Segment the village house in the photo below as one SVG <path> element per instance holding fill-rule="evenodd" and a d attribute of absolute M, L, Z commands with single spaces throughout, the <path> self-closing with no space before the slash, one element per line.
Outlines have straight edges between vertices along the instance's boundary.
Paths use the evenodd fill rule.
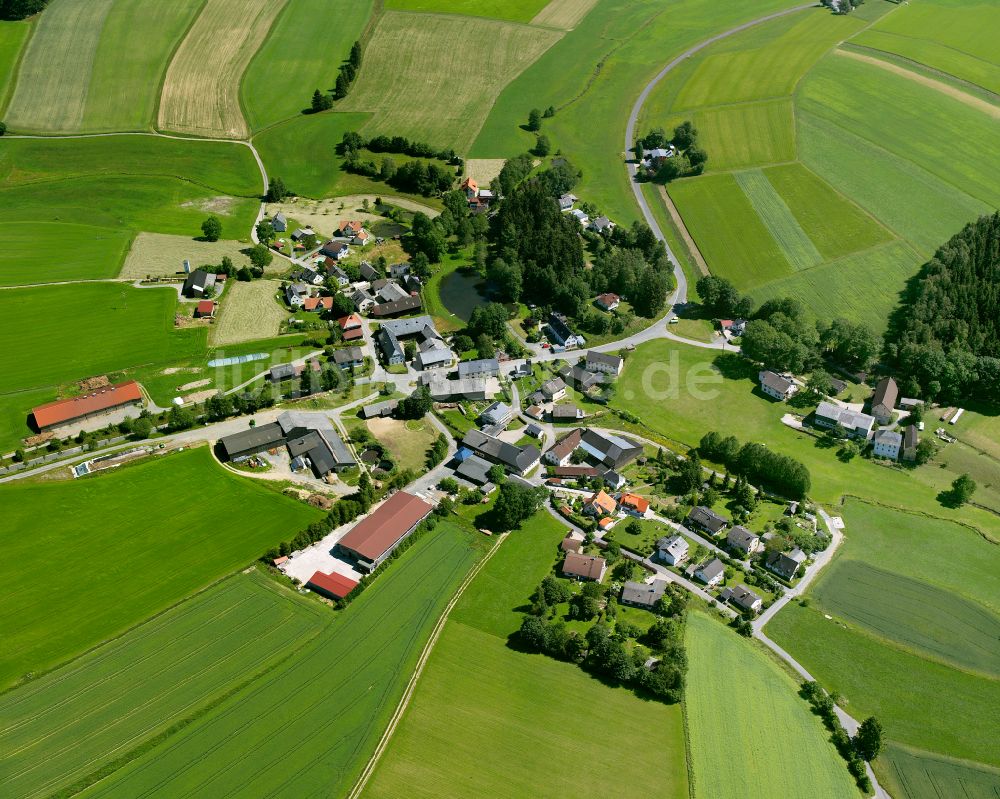
<path fill-rule="evenodd" d="M 670 565 L 678 566 L 689 558 L 689 545 L 686 539 L 676 534 L 671 536 L 658 539 L 656 543 L 658 559 Z"/>
<path fill-rule="evenodd" d="M 564 576 L 574 578 L 578 580 L 590 580 L 598 582 L 602 581 L 606 572 L 606 562 L 604 558 L 596 556 L 586 555 L 576 552 L 567 552 L 561 571 Z"/>
<path fill-rule="evenodd" d="M 561 422 L 576 421 L 583 417 L 583 412 L 574 404 L 569 403 L 565 404 L 560 404 L 553 406 L 550 415 L 552 422 Z"/>
<path fill-rule="evenodd" d="M 588 429 L 583 432 L 579 446 L 591 457 L 598 461 L 601 465 L 611 469 L 620 470 L 643 454 L 643 447 L 637 444 L 623 436 L 606 432 Z"/>
<path fill-rule="evenodd" d="M 529 444 L 523 447 L 503 441 L 474 428 L 468 431 L 463 438 L 456 458 L 461 461 L 470 454 L 477 454 L 492 463 L 498 463 L 504 466 L 507 471 L 518 476 L 522 476 L 531 470 L 538 464 L 541 454 L 537 447 Z"/>
<path fill-rule="evenodd" d="M 709 587 L 713 587 L 721 583 L 724 578 L 725 567 L 721 560 L 714 558 L 712 560 L 702 564 L 694 571 L 694 576 Z"/>
<path fill-rule="evenodd" d="M 214 273 L 210 273 L 203 269 L 198 269 L 187 274 L 182 287 L 182 293 L 185 297 L 194 298 L 203 298 L 214 290 L 217 277 Z"/>
<path fill-rule="evenodd" d="M 819 427 L 829 429 L 839 426 L 843 428 L 849 436 L 867 439 L 871 438 L 876 419 L 872 416 L 859 412 L 846 409 L 829 402 L 823 401 L 818 406 L 814 414 L 814 424 Z"/>
<path fill-rule="evenodd" d="M 490 426 L 502 425 L 504 426 L 510 423 L 514 416 L 512 408 L 505 403 L 498 401 L 492 403 L 480 413 L 479 420 L 484 424 Z"/>
<path fill-rule="evenodd" d="M 420 370 L 439 369 L 449 369 L 457 358 L 449 347 L 440 338 L 430 338 L 421 342 L 418 346 L 418 351 L 414 359 L 414 365 Z"/>
<path fill-rule="evenodd" d="M 334 363 L 342 369 L 359 368 L 364 365 L 364 354 L 362 348 L 357 346 L 341 348 L 334 350 L 333 357 Z"/>
<path fill-rule="evenodd" d="M 486 380 L 481 378 L 449 379 L 436 372 L 427 373 L 431 377 L 430 381 L 423 384 L 427 386 L 430 395 L 433 400 L 438 402 L 456 399 L 463 399 L 475 401 L 490 399 L 497 393 L 496 382 L 492 385 Z"/>
<path fill-rule="evenodd" d="M 754 613 L 759 613 L 762 608 L 763 604 L 761 597 L 744 585 L 740 583 L 734 587 L 727 587 L 719 595 L 720 600 L 734 604 L 739 608 Z"/>
<path fill-rule="evenodd" d="M 320 250 L 320 254 L 335 261 L 341 260 L 347 257 L 350 253 L 350 249 L 347 243 L 341 241 L 329 240 L 323 244 Z"/>
<path fill-rule="evenodd" d="M 570 193 L 562 194 L 558 199 L 558 203 L 560 211 L 566 212 L 571 210 L 578 199 L 576 196 Z"/>
<path fill-rule="evenodd" d="M 620 356 L 598 352 L 592 350 L 587 352 L 586 361 L 586 369 L 591 372 L 597 372 L 612 375 L 616 377 L 620 375 L 624 365 L 624 361 Z"/>
<path fill-rule="evenodd" d="M 371 282 L 380 279 L 382 276 L 376 268 L 369 261 L 361 261 L 359 265 L 359 274 L 362 280 Z"/>
<path fill-rule="evenodd" d="M 617 504 L 613 497 L 612 497 L 603 490 L 599 490 L 590 497 L 584 505 L 584 513 L 593 517 L 610 516 L 616 513 L 617 508 Z"/>
<path fill-rule="evenodd" d="M 590 230 L 599 234 L 605 234 L 609 233 L 614 229 L 615 225 L 607 216 L 601 216 L 591 222 L 589 226 Z"/>
<path fill-rule="evenodd" d="M 594 303 L 601 309 L 607 312 L 613 311 L 619 307 L 621 299 L 617 294 L 611 293 L 604 293 L 597 296 Z"/>
<path fill-rule="evenodd" d="M 666 585 L 666 580 L 655 580 L 651 583 L 644 583 L 629 581 L 624 584 L 621 595 L 622 604 L 648 609 L 652 609 L 665 593 Z"/>
<path fill-rule="evenodd" d="M 548 332 L 551 338 L 558 344 L 567 348 L 571 348 L 581 346 L 585 343 L 583 336 L 574 333 L 569 327 L 565 315 L 557 312 L 552 312 L 549 317 L 547 327 Z"/>
<path fill-rule="evenodd" d="M 579 209 L 569 210 L 569 214 L 576 219 L 581 226 L 585 228 L 589 225 L 590 219 L 588 215 L 583 211 Z"/>
<path fill-rule="evenodd" d="M 726 520 L 707 507 L 701 506 L 697 506 L 691 510 L 687 517 L 686 521 L 688 526 L 702 530 L 714 536 L 723 530 L 729 524 Z"/>
<path fill-rule="evenodd" d="M 310 227 L 296 229 L 291 235 L 292 242 L 299 242 L 307 237 L 316 235 L 314 230 Z"/>
<path fill-rule="evenodd" d="M 273 230 L 277 233 L 287 232 L 287 220 L 285 216 L 282 212 L 277 212 L 271 219 L 271 223 Z"/>
<path fill-rule="evenodd" d="M 202 300 L 197 303 L 194 313 L 194 318 L 210 318 L 214 317 L 216 306 L 215 302 L 211 300 Z"/>
<path fill-rule="evenodd" d="M 499 361 L 495 358 L 458 362 L 457 371 L 459 378 L 488 377 L 497 377 L 500 372 L 500 366 Z"/>
<path fill-rule="evenodd" d="M 795 394 L 797 390 L 796 384 L 792 381 L 779 375 L 772 371 L 767 370 L 759 371 L 759 380 L 762 391 L 769 396 L 782 402 Z"/>
<path fill-rule="evenodd" d="M 727 544 L 731 549 L 736 550 L 748 556 L 764 551 L 764 544 L 760 537 L 743 526 L 736 525 L 730 530 L 727 536 Z"/>
<path fill-rule="evenodd" d="M 383 418 L 391 416 L 397 410 L 399 399 L 390 399 L 364 406 L 359 411 L 359 416 L 364 419 L 379 418 Z"/>
<path fill-rule="evenodd" d="M 574 529 L 569 529 L 565 537 L 560 543 L 560 549 L 564 552 L 580 552 L 583 548 L 585 539 L 584 534 Z"/>
<path fill-rule="evenodd" d="M 621 490 L 627 483 L 625 477 L 620 473 L 614 470 L 609 469 L 602 475 L 602 479 L 607 486 L 613 490 Z"/>
<path fill-rule="evenodd" d="M 315 312 L 320 313 L 332 310 L 333 306 L 333 297 L 326 296 L 322 297 L 309 297 L 305 299 L 302 307 L 304 311 Z"/>
<path fill-rule="evenodd" d="M 357 314 L 353 313 L 338 320 L 338 325 L 341 330 L 343 341 L 352 341 L 363 338 L 363 323 L 361 317 Z"/>
<path fill-rule="evenodd" d="M 888 377 L 878 381 L 870 402 L 871 414 L 881 426 L 892 423 L 893 414 L 899 395 L 898 387 L 894 378 Z"/>
<path fill-rule="evenodd" d="M 290 281 L 298 283 L 303 283 L 311 285 L 318 286 L 324 283 L 324 276 L 317 271 L 307 267 L 303 267 L 294 271 L 290 276 Z"/>
<path fill-rule="evenodd" d="M 771 571 L 788 580 L 794 579 L 800 567 L 806 562 L 807 558 L 806 554 L 800 549 L 796 547 L 791 551 L 787 553 L 781 552 L 772 552 L 767 559 L 766 565 Z"/>
<path fill-rule="evenodd" d="M 649 500 L 632 493 L 626 493 L 621 498 L 619 504 L 624 511 L 639 518 L 645 518 L 648 514 L 650 506 Z"/>
<path fill-rule="evenodd" d="M 602 385 L 604 379 L 602 375 L 595 372 L 588 371 L 579 365 L 571 367 L 568 365 L 563 367 L 559 371 L 559 375 L 566 384 L 571 384 L 580 391 L 585 392 L 596 386 Z"/>
<path fill-rule="evenodd" d="M 370 315 L 380 318 L 392 317 L 415 312 L 421 310 L 422 306 L 421 300 L 419 296 L 408 296 L 404 298 L 389 302 L 385 302 L 375 305 L 370 310 Z"/>
<path fill-rule="evenodd" d="M 566 396 L 567 386 L 561 378 L 554 378 L 543 383 L 539 390 L 547 401 L 558 401 Z"/>
<path fill-rule="evenodd" d="M 872 440 L 873 444 L 873 453 L 875 457 L 885 458 L 893 460 L 898 460 L 903 443 L 903 435 L 898 432 L 886 430 L 877 430 Z"/>
<path fill-rule="evenodd" d="M 304 306 L 306 298 L 310 295 L 308 286 L 302 283 L 288 284 L 285 288 L 285 298 L 289 306 L 293 308 L 300 308 Z"/>
<path fill-rule="evenodd" d="M 546 462 L 556 466 L 566 466 L 569 462 L 573 452 L 578 448 L 582 440 L 582 430 L 578 428 L 568 433 L 561 438 L 546 452 L 544 457 Z"/>

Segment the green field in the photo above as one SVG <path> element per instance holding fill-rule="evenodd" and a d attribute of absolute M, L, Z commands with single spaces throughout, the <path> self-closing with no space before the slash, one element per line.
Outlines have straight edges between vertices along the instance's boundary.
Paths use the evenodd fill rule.
<path fill-rule="evenodd" d="M 267 670 L 312 639 L 330 619 L 319 604 L 305 602 L 258 572 L 232 577 L 60 669 L 27 686 L 0 696 L 0 761 L 9 794 L 24 797 L 49 795 L 79 782 L 179 722 L 192 717 L 234 687 Z"/>
<path fill-rule="evenodd" d="M 519 609 L 553 564 L 564 526 L 542 511 L 521 529 L 510 534 L 468 587 L 452 613 L 400 725 L 363 795 L 375 797 L 537 796 L 542 783 L 546 797 L 597 797 L 636 793 L 686 797 L 688 793 L 680 707 L 639 700 L 629 690 L 606 687 L 573 665 L 538 656 L 519 653 L 507 646 L 507 637 L 520 626 Z M 580 769 L 580 763 L 614 762 L 615 769 Z"/>
<path fill-rule="evenodd" d="M 872 566 L 862 561 L 841 559 L 824 574 L 822 580 L 813 591 L 813 596 L 821 606 L 852 624 L 862 626 L 873 634 L 914 653 L 968 671 L 1000 677 L 1000 652 L 995 645 L 1000 638 L 1000 617 L 979 605 L 923 582 Z"/>
<path fill-rule="evenodd" d="M 463 14 L 524 22 L 528 22 L 547 4 L 548 0 L 386 0 L 385 8 L 403 11 L 432 12 L 455 14 Z"/>
<path fill-rule="evenodd" d="M 348 57 L 352 43 L 359 38 L 371 13 L 373 0 L 295 0 L 284 7 L 264 43 L 257 52 L 244 74 L 240 90 L 242 106 L 251 130 L 256 131 L 301 114 L 302 110 L 308 107 L 314 90 L 328 91 L 334 87 L 340 62 Z"/>
<path fill-rule="evenodd" d="M 42 672 L 116 635 L 259 556 L 267 548 L 292 535 L 320 516 L 318 511 L 221 470 L 205 447 L 152 460 L 111 473 L 66 483 L 14 483 L 0 488 L 0 512 L 7 530 L 19 533 L 7 536 L 2 573 L 6 593 L 0 616 L 7 643 L 0 654 L 0 686 L 8 685 L 25 674 Z M 195 485 L 202 501 L 193 500 L 187 489 Z"/>
<path fill-rule="evenodd" d="M 14 22 L 2 21 L 0 25 L 0 117 L 4 114 L 9 96 L 13 88 L 16 67 L 22 50 L 32 30 L 32 21 Z"/>
<path fill-rule="evenodd" d="M 947 797 L 960 797 L 964 799 L 995 799 L 1000 793 L 1000 770 L 962 761 L 934 756 L 929 753 L 890 743 L 882 758 L 875 764 L 880 783 L 897 799 L 943 799 Z"/>
<path fill-rule="evenodd" d="M 364 130 L 366 134 L 402 135 L 441 148 L 453 148 L 462 153 L 469 150 L 496 96 L 514 78 L 557 41 L 561 34 L 555 31 L 476 17 L 423 15 L 388 11 L 381 16 L 366 47 L 360 73 L 347 98 L 337 104 L 339 110 L 374 113 Z"/>
<path fill-rule="evenodd" d="M 793 654 L 828 691 L 839 693 L 849 701 L 845 708 L 858 719 L 876 714 L 882 722 L 888 738 L 929 751 L 997 766 L 1000 762 L 994 739 L 982 731 L 996 729 L 1000 723 L 1000 681 L 972 675 L 893 647 L 855 627 L 825 618 L 822 609 L 812 607 L 805 608 L 793 603 L 784 608 L 766 627 L 768 634 Z"/>
<path fill-rule="evenodd" d="M 924 0 L 916 4 L 907 4 L 855 38 L 854 43 L 901 56 L 1000 94 L 1000 59 L 997 54 L 995 33 L 1000 22 L 1000 9 L 995 2 L 959 2 L 955 0 Z"/>
<path fill-rule="evenodd" d="M 751 170 L 737 173 L 733 176 L 755 211 L 793 268 L 797 270 L 803 270 L 819 264 L 822 260 L 822 256 L 805 233 L 791 212 L 788 206 L 761 170 Z"/>
<path fill-rule="evenodd" d="M 701 612 L 689 613 L 686 640 L 689 663 L 686 697 L 691 756 L 697 794 L 710 797 L 739 796 L 749 799 L 769 799 L 780 796 L 841 797 L 854 795 L 853 781 L 819 721 L 797 695 L 797 684 L 765 654 Z"/>
<path fill-rule="evenodd" d="M 317 638 L 261 678 L 147 754 L 137 759 L 82 795 L 92 797 L 179 796 L 189 792 L 198 795 L 262 795 L 345 796 L 370 755 L 400 697 L 421 650 L 443 608 L 466 573 L 483 551 L 483 538 L 455 523 L 441 523 L 421 540 L 342 613 L 336 614 Z"/>
<path fill-rule="evenodd" d="M 9 286 L 86 279 L 112 278 L 116 276 L 127 252 L 132 236 L 128 231 L 64 223 L 26 222 L 11 227 L 4 232 L 3 247 L 0 251 L 0 284 Z M 68 253 L 65 244 L 68 239 L 73 242 L 72 251 Z"/>
<path fill-rule="evenodd" d="M 795 138 L 792 102 L 787 97 L 774 101 L 700 109 L 671 117 L 664 126 L 668 131 L 684 120 L 691 120 L 699 132 L 699 143 L 710 156 L 705 169 L 710 173 L 795 160 Z"/>

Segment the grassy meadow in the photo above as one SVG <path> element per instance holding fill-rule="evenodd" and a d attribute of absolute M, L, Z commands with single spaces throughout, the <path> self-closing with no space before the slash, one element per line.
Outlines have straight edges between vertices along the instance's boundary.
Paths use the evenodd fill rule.
<path fill-rule="evenodd" d="M 537 797 L 539 782 L 544 782 L 547 797 L 599 797 L 634 791 L 673 797 L 688 797 L 681 708 L 640 700 L 629 690 L 607 687 L 573 665 L 515 651 L 507 646 L 507 637 L 519 627 L 521 617 L 517 610 L 551 568 L 564 527 L 543 511 L 508 536 L 466 590 L 453 611 L 391 743 L 362 795 L 371 797 L 500 795 L 514 797 Z M 580 762 L 615 762 L 615 769 L 580 769 Z M 574 707 L 569 724 L 566 707 Z"/>
<path fill-rule="evenodd" d="M 0 117 L 7 108 L 7 103 L 15 81 L 16 69 L 21 53 L 33 29 L 33 22 L 29 21 L 12 22 L 6 21 L 0 22 Z"/>
<path fill-rule="evenodd" d="M 4 232 L 3 247 L 0 251 L 0 285 L 9 286 L 116 277 L 129 246 L 132 237 L 130 232 L 115 229 L 56 222 L 24 222 L 12 226 Z M 68 253 L 65 246 L 67 239 L 74 241 L 72 251 Z"/>
<path fill-rule="evenodd" d="M 315 88 L 326 92 L 334 87 L 340 62 L 347 58 L 353 42 L 359 38 L 372 11 L 373 0 L 295 0 L 286 4 L 276 20 L 267 38 L 258 50 L 244 73 L 240 87 L 241 103 L 251 130 L 256 131 L 298 116 L 308 108 Z"/>
<path fill-rule="evenodd" d="M 6 521 L 6 558 L 2 567 L 6 596 L 0 616 L 8 643 L 0 654 L 0 686 L 8 686 L 25 674 L 42 672 L 107 640 L 258 557 L 264 551 L 320 517 L 318 510 L 281 496 L 249 480 L 233 476 L 217 465 L 206 447 L 152 459 L 108 473 L 69 482 L 13 483 L 0 488 L 0 513 Z M 225 501 L 189 502 L 183 487 L 197 486 L 200 496 L 225 497 Z"/>
<path fill-rule="evenodd" d="M 385 7 L 391 10 L 456 14 L 469 15 L 522 22 L 528 22 L 548 4 L 549 0 L 386 0 Z"/>
<path fill-rule="evenodd" d="M 464 153 L 471 146 L 496 96 L 514 78 L 558 40 L 560 34 L 549 30 L 476 17 L 444 15 L 434 16 L 387 11 L 381 16 L 365 49 L 361 70 L 348 97 L 337 104 L 338 110 L 374 113 L 363 133 L 401 135 L 442 148 L 450 147 Z"/>
<path fill-rule="evenodd" d="M 1000 770 L 951 758 L 941 757 L 919 750 L 890 743 L 885 754 L 875 765 L 879 781 L 893 797 L 901 799 L 938 799 L 955 796 L 965 799 L 995 799 L 1000 789 Z"/>
<path fill-rule="evenodd" d="M 697 611 L 688 615 L 686 643 L 689 661 L 686 697 L 691 759 L 697 796 L 740 796 L 749 799 L 769 799 L 776 796 L 842 797 L 854 795 L 853 782 L 818 718 L 811 713 L 806 703 L 796 695 L 798 686 L 764 651 L 742 639 L 717 621 Z"/>
<path fill-rule="evenodd" d="M 457 523 L 442 522 L 423 538 L 343 612 L 335 614 L 312 642 L 295 650 L 288 659 L 148 753 L 136 759 L 83 794 L 88 797 L 176 796 L 184 792 L 255 795 L 293 793 L 304 795 L 346 795 L 376 745 L 402 693 L 421 650 L 448 599 L 483 551 L 484 539 Z"/>
<path fill-rule="evenodd" d="M 18 796 L 49 795 L 90 780 L 108 763 L 143 745 L 168 728 L 195 715 L 230 690 L 271 667 L 318 634 L 329 619 L 319 604 L 308 602 L 256 571 L 231 577 L 61 668 L 19 689 L 0 695 L 0 758 L 7 790 Z"/>

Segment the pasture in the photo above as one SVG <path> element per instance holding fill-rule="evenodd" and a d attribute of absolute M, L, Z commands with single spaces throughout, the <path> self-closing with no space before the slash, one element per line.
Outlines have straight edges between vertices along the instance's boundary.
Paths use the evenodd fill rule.
<path fill-rule="evenodd" d="M 880 783 L 897 799 L 941 799 L 945 797 L 961 797 L 965 799 L 995 799 L 1000 789 L 1000 770 L 934 755 L 930 753 L 891 743 L 875 765 Z"/>
<path fill-rule="evenodd" d="M 265 0 L 208 0 L 175 53 L 165 75 L 158 113 L 158 128 L 195 135 L 222 138 L 249 138 L 250 131 L 242 113 L 239 100 L 240 81 L 246 68 L 266 37 L 272 24 L 285 3 Z"/>
<path fill-rule="evenodd" d="M 374 748 L 401 695 L 423 645 L 452 593 L 483 551 L 484 539 L 453 522 L 440 522 L 342 613 L 337 613 L 313 642 L 297 650 L 290 658 L 150 752 L 132 762 L 91 789 L 87 797 L 175 796 L 186 791 L 202 795 L 235 793 L 259 795 L 292 791 L 304 795 L 346 795 Z"/>
<path fill-rule="evenodd" d="M 795 160 L 795 140 L 792 101 L 786 97 L 773 101 L 700 109 L 675 116 L 664 124 L 668 130 L 689 119 L 699 131 L 699 143 L 710 156 L 705 169 L 709 173 Z"/>
<path fill-rule="evenodd" d="M 30 21 L 14 22 L 2 21 L 0 25 L 0 117 L 4 113 L 10 93 L 13 87 L 16 69 L 22 50 L 32 31 L 34 24 Z"/>
<path fill-rule="evenodd" d="M 281 322 L 288 317 L 288 313 L 275 297 L 281 286 L 281 280 L 255 280 L 250 282 L 233 281 L 219 307 L 216 320 L 209 334 L 209 342 L 212 346 L 219 347 L 248 341 L 276 336 L 279 332 Z"/>
<path fill-rule="evenodd" d="M 996 677 L 1000 675 L 1000 653 L 995 645 L 1000 636 L 1000 618 L 980 605 L 921 581 L 873 566 L 863 561 L 841 559 L 826 572 L 813 591 L 813 597 L 824 609 L 851 624 L 862 626 L 876 636 L 923 657 L 934 659 L 956 668 Z"/>
<path fill-rule="evenodd" d="M 219 265 L 223 257 L 229 256 L 237 268 L 249 264 L 248 258 L 240 253 L 245 244 L 231 240 L 220 240 L 215 242 L 201 241 L 188 237 L 157 233 L 141 232 L 134 238 L 118 277 L 132 279 L 143 279 L 149 276 L 160 277 L 183 276 L 183 261 L 188 258 L 193 268 L 204 265 Z"/>
<path fill-rule="evenodd" d="M 769 799 L 776 796 L 844 797 L 854 794 L 853 782 L 821 723 L 797 694 L 797 685 L 758 645 L 747 642 L 717 621 L 697 611 L 688 614 L 686 642 L 689 661 L 686 696 L 690 752 L 697 794 L 707 796 L 743 796 L 749 799 Z M 740 673 L 741 679 L 720 679 L 720 664 L 726 664 L 725 671 Z M 738 754 L 732 750 L 735 742 L 742 744 Z"/>
<path fill-rule="evenodd" d="M 495 98 L 506 85 L 559 39 L 559 32 L 475 17 L 421 15 L 387 11 L 380 19 L 368 43 L 359 75 L 348 97 L 337 105 L 345 111 L 371 111 L 374 115 L 363 131 L 368 135 L 380 133 L 402 135 L 440 147 L 450 147 L 465 154 L 475 138 Z M 469 63 L 476 63 L 476 69 L 468 69 Z"/>
<path fill-rule="evenodd" d="M 94 781 L 108 764 L 119 760 L 175 724 L 197 716 L 228 691 L 265 672 L 314 637 L 329 619 L 319 604 L 304 602 L 292 592 L 255 571 L 233 576 L 40 679 L 0 697 L 0 762 L 8 792 L 21 797 L 44 796 Z"/>
<path fill-rule="evenodd" d="M 240 84 L 240 98 L 250 129 L 255 131 L 297 116 L 308 106 L 314 89 L 325 91 L 333 88 L 340 62 L 347 58 L 354 40 L 359 39 L 372 10 L 372 0 L 296 0 L 285 4 L 266 39 L 249 64 Z M 303 30 L 309 30 L 308 42 L 303 40 Z"/>
<path fill-rule="evenodd" d="M 12 286 L 73 280 L 112 278 L 116 276 L 131 240 L 131 234 L 121 230 L 63 223 L 25 222 L 9 226 L 4 233 L 4 245 L 0 252 L 0 285 Z M 73 240 L 72 252 L 66 252 L 66 240 Z"/>
<path fill-rule="evenodd" d="M 894 647 L 854 626 L 847 626 L 835 619 L 826 619 L 821 608 L 805 607 L 793 603 L 784 608 L 766 627 L 766 632 L 803 664 L 828 691 L 839 693 L 848 700 L 847 710 L 858 719 L 876 714 L 884 724 L 886 738 L 933 752 L 995 766 L 1000 765 L 1000 759 L 992 738 L 981 734 L 983 730 L 996 729 L 1000 722 L 1000 681 L 970 674 Z"/>
<path fill-rule="evenodd" d="M 597 0 L 550 0 L 531 20 L 531 24 L 569 30 L 574 29 L 596 4 Z"/>
<path fill-rule="evenodd" d="M 400 11 L 431 12 L 469 15 L 524 22 L 528 22 L 547 5 L 548 0 L 386 0 L 385 8 Z"/>
<path fill-rule="evenodd" d="M 8 643 L 0 653 L 0 686 L 10 685 L 23 675 L 41 673 L 119 634 L 259 556 L 262 552 L 321 517 L 320 512 L 226 471 L 216 464 L 205 447 L 157 457 L 108 473 L 69 482 L 13 483 L 0 489 L 0 513 L 9 532 L 4 549 L 9 555 L 0 568 L 6 593 L 0 616 Z M 226 497 L 226 502 L 186 502 L 168 487 L 196 486 L 201 496 Z"/>
<path fill-rule="evenodd" d="M 786 204 L 761 170 L 751 170 L 736 173 L 734 177 L 756 213 L 793 268 L 797 270 L 803 270 L 817 265 L 822 261 L 822 257 L 812 242 L 802 229 Z"/>

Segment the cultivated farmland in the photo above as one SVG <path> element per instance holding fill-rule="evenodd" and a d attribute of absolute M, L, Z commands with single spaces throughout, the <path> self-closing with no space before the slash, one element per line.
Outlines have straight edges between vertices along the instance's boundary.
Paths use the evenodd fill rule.
<path fill-rule="evenodd" d="M 531 19 L 531 24 L 570 30 L 576 27 L 596 4 L 597 0 L 551 0 Z"/>
<path fill-rule="evenodd" d="M 116 276 L 129 245 L 131 234 L 126 231 L 64 223 L 24 222 L 9 226 L 4 233 L 4 245 L 0 252 L 0 285 L 24 285 L 72 280 L 111 278 Z M 73 241 L 72 253 L 66 252 L 67 237 Z"/>
<path fill-rule="evenodd" d="M 822 257 L 809 238 L 801 228 L 785 202 L 760 170 L 735 173 L 736 182 L 743 190 L 755 211 L 793 268 L 800 270 L 814 266 L 821 262 Z"/>
<path fill-rule="evenodd" d="M 164 234 L 143 232 L 138 234 L 132 244 L 118 277 L 133 279 L 142 279 L 148 276 L 183 276 L 183 260 L 189 260 L 193 268 L 203 265 L 218 265 L 224 256 L 230 257 L 237 268 L 250 263 L 239 251 L 247 245 L 231 240 L 221 240 L 214 242 L 200 241 L 187 237 Z"/>
<path fill-rule="evenodd" d="M 364 129 L 365 134 L 385 133 L 405 136 L 463 152 L 469 149 L 495 98 L 502 88 L 558 40 L 558 32 L 474 17 L 440 16 L 387 12 L 381 17 L 367 46 L 360 74 L 348 97 L 339 104 L 346 111 L 371 111 L 375 115 Z M 467 67 L 471 62 L 477 65 L 473 71 Z"/>
<path fill-rule="evenodd" d="M 281 322 L 289 315 L 275 297 L 281 286 L 281 282 L 276 280 L 256 280 L 249 282 L 233 281 L 227 292 L 218 312 L 218 318 L 212 327 L 209 339 L 211 344 L 217 347 L 274 336 L 278 334 Z"/>
<path fill-rule="evenodd" d="M 875 764 L 880 782 L 895 797 L 902 799 L 942 799 L 946 797 L 961 797 L 965 799 L 995 799 L 1000 789 L 1000 769 L 992 769 L 981 765 L 935 756 L 929 753 L 896 744 L 889 744 L 883 757 Z"/>
<path fill-rule="evenodd" d="M 32 24 L 29 20 L 24 22 L 0 22 L 0 117 L 4 113 L 10 93 L 13 87 L 17 63 L 25 43 L 32 30 Z"/>
<path fill-rule="evenodd" d="M 259 556 L 264 550 L 300 530 L 320 515 L 315 509 L 280 496 L 248 480 L 231 475 L 216 464 L 206 447 L 151 459 L 115 472 L 70 482 L 38 484 L 14 483 L 0 490 L 0 513 L 8 530 L 21 533 L 7 536 L 5 550 L 8 554 L 0 569 L 6 593 L 0 616 L 8 644 L 0 652 L 0 686 L 7 686 L 24 674 L 42 672 L 118 634 Z M 187 501 L 184 487 L 197 486 L 200 497 L 225 497 L 225 501 Z"/>
<path fill-rule="evenodd" d="M 304 646 L 329 620 L 320 604 L 307 602 L 257 572 L 234 576 L 39 680 L 0 697 L 0 762 L 8 792 L 21 797 L 44 796 L 94 780 L 110 763 L 129 757 L 129 753 L 178 722 L 195 717 L 216 699 L 283 660 L 290 650 Z"/>
<path fill-rule="evenodd" d="M 404 11 L 449 13 L 454 14 L 463 14 L 524 22 L 528 21 L 545 6 L 548 0 L 386 0 L 386 8 Z"/>
<path fill-rule="evenodd" d="M 400 697 L 420 651 L 449 598 L 482 551 L 484 540 L 456 523 L 441 522 L 343 612 L 337 614 L 316 639 L 285 662 L 146 755 L 134 761 L 86 793 L 90 797 L 176 796 L 182 792 L 256 795 L 293 792 L 303 795 L 345 795 L 370 755 Z"/>
<path fill-rule="evenodd" d="M 240 86 L 240 95 L 250 128 L 254 131 L 300 115 L 303 109 L 308 107 L 313 89 L 327 91 L 334 86 L 340 61 L 348 56 L 351 46 L 361 35 L 372 9 L 372 0 L 295 0 L 285 5 L 265 41 L 249 64 Z M 308 31 L 308 41 L 303 40 L 303 31 Z"/>
<path fill-rule="evenodd" d="M 687 682 L 686 699 L 692 764 L 698 795 L 717 797 L 738 795 L 752 799 L 770 799 L 776 796 L 844 797 L 854 794 L 853 783 L 840 756 L 829 742 L 821 723 L 797 694 L 797 685 L 762 651 L 745 642 L 718 622 L 697 611 L 688 615 L 686 642 L 690 666 Z M 736 741 L 742 745 L 738 757 L 732 747 Z"/>
<path fill-rule="evenodd" d="M 239 86 L 244 71 L 285 3 L 265 0 L 209 0 L 176 52 L 165 77 L 158 115 L 158 126 L 163 129 L 202 136 L 226 138 L 246 138 L 250 134 L 239 103 Z"/>

